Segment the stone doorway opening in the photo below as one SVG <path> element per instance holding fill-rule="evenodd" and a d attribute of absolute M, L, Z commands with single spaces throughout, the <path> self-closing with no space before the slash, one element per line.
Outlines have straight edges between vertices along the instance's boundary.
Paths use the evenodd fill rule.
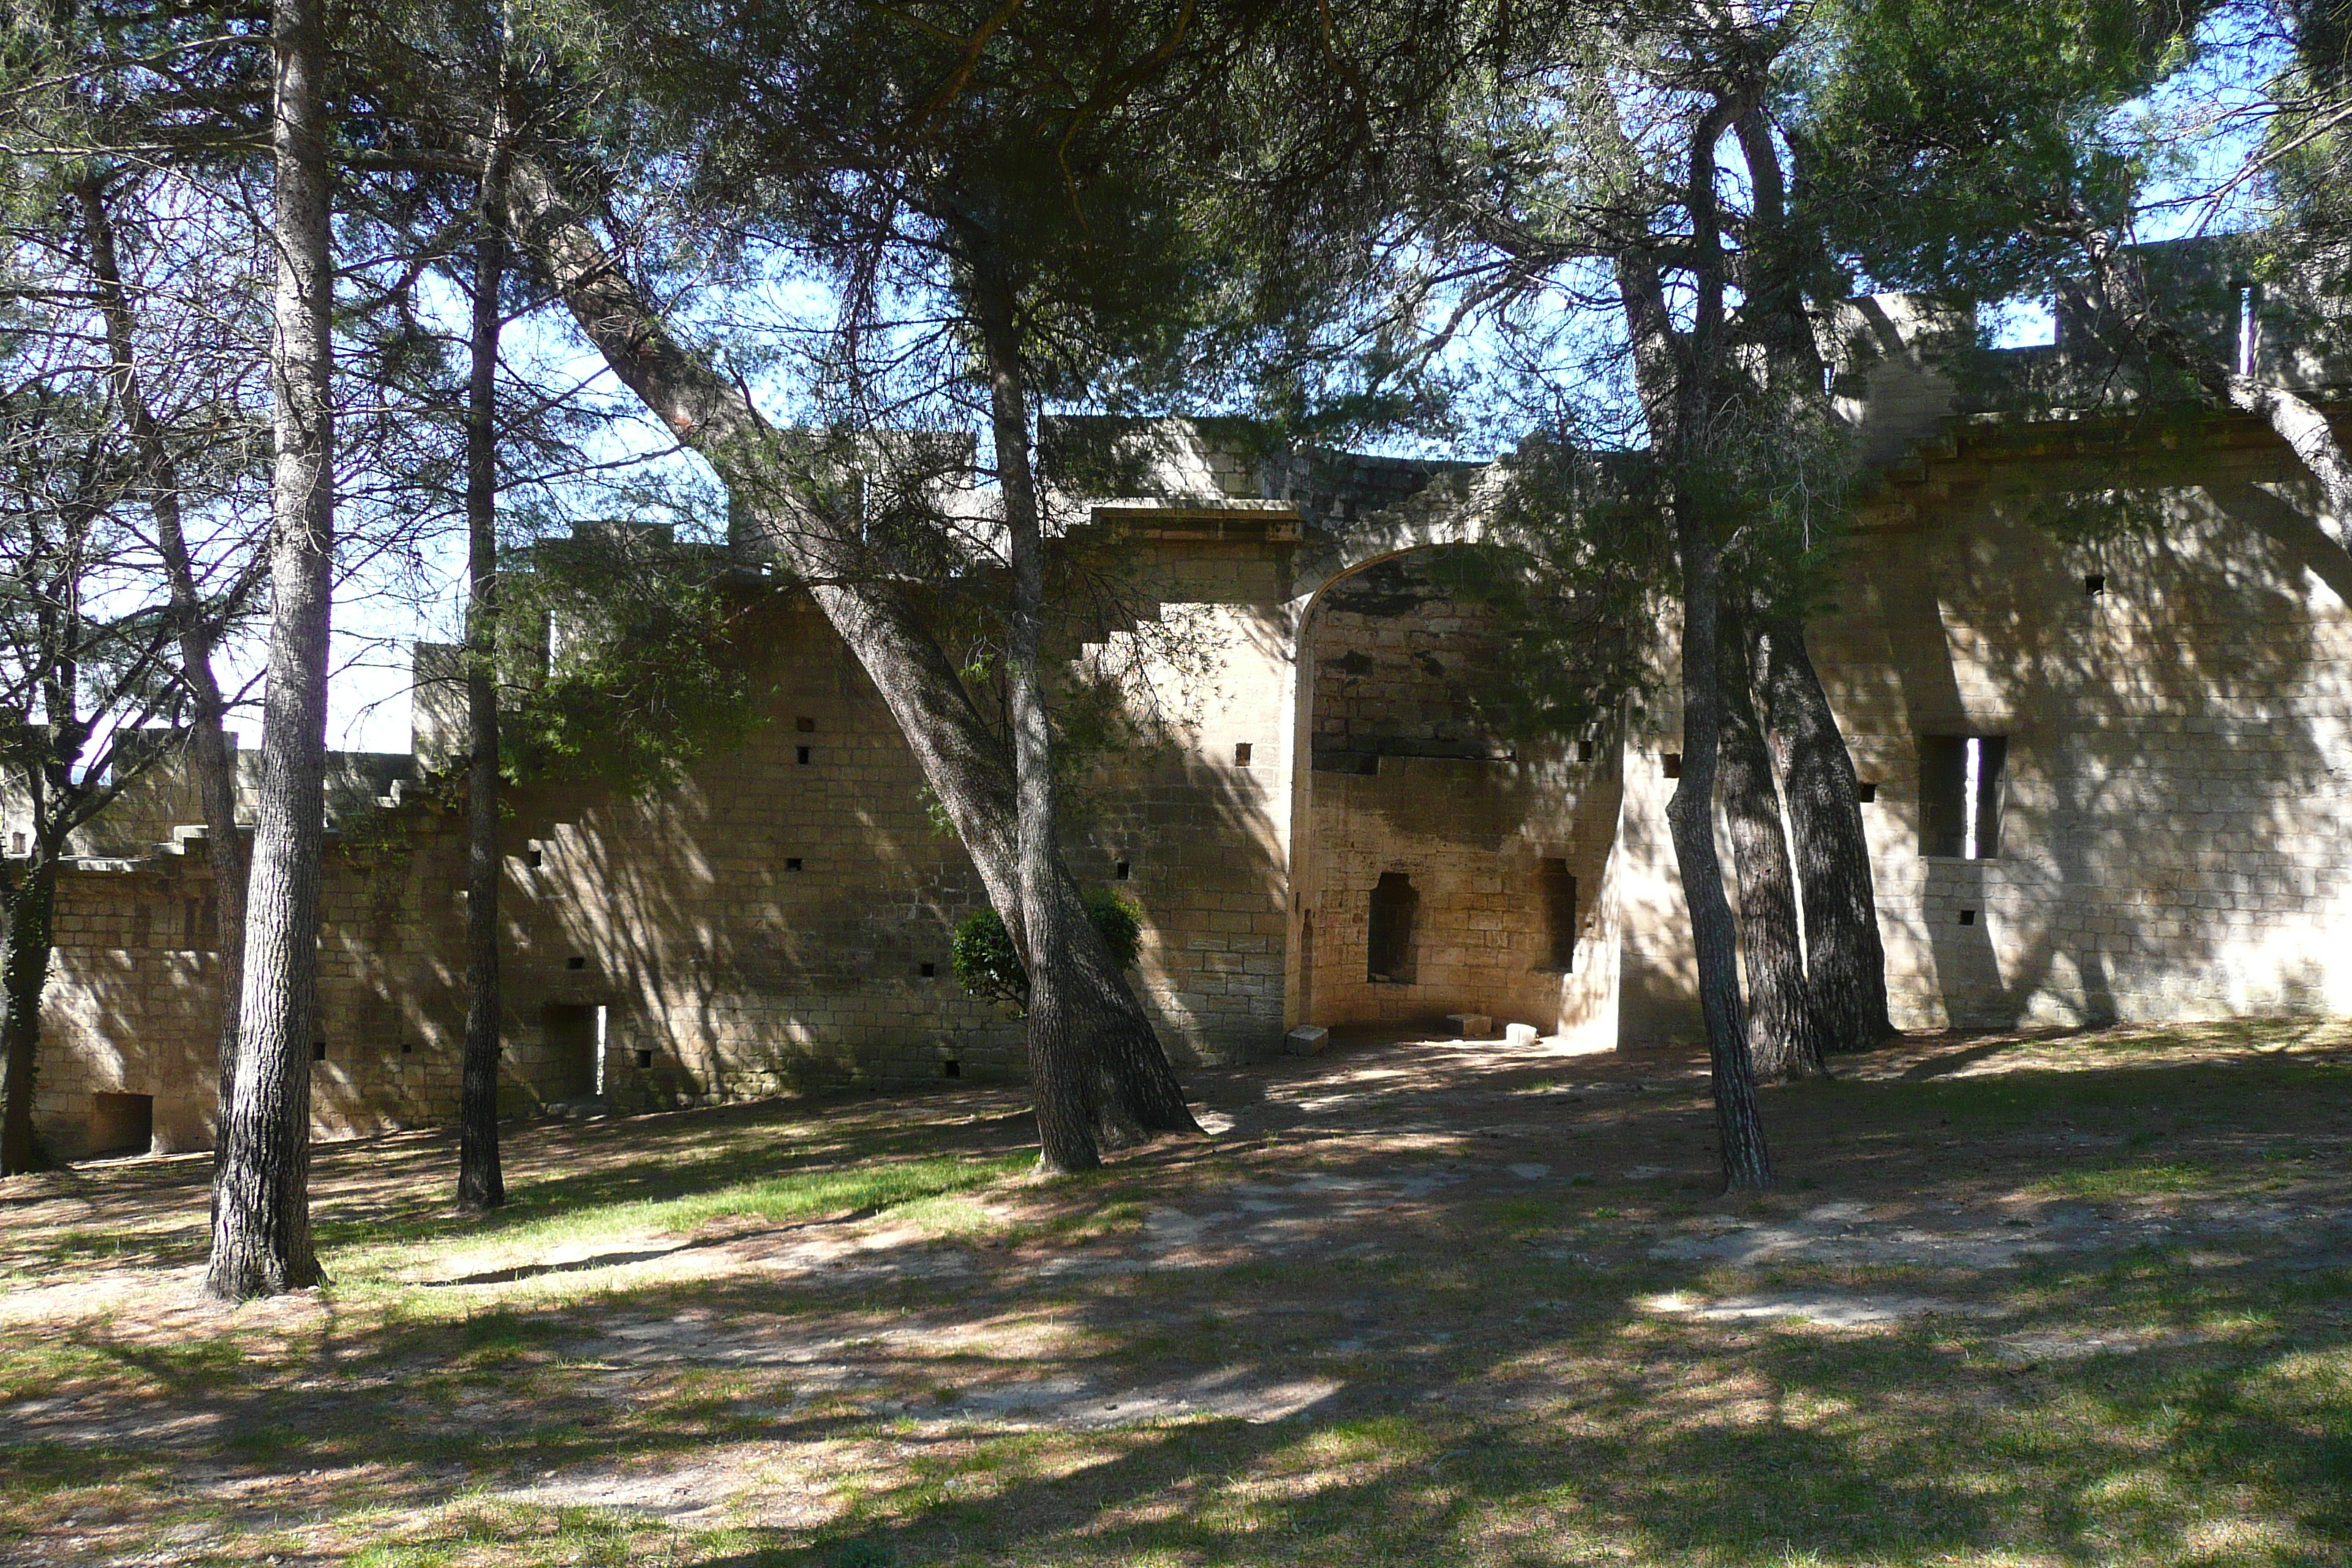
<path fill-rule="evenodd" d="M 1367 938 L 1367 980 L 1375 984 L 1413 984 L 1416 978 L 1414 932 L 1421 900 L 1408 874 L 1384 871 L 1370 895 Z"/>
<path fill-rule="evenodd" d="M 1564 974 L 1573 972 L 1578 934 L 1578 884 L 1564 858 L 1543 858 L 1539 862 L 1537 891 L 1545 915 L 1544 933 L 1548 953 L 1547 968 Z"/>
<path fill-rule="evenodd" d="M 93 1095 L 89 1152 L 93 1155 L 114 1155 L 149 1152 L 152 1145 L 153 1100 L 150 1094 L 103 1092 Z"/>
<path fill-rule="evenodd" d="M 548 1079 L 541 1091 L 545 1099 L 554 1101 L 602 1097 L 604 1089 L 604 1063 L 607 1009 L 600 1004 L 548 1004 L 541 1009 L 542 1037 L 546 1046 Z"/>

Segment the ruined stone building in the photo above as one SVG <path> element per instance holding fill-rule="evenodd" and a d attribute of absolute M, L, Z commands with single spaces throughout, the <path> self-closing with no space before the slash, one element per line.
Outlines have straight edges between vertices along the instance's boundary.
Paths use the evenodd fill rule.
<path fill-rule="evenodd" d="M 1863 504 L 1835 606 L 1814 625 L 1812 647 L 1859 770 L 1898 1022 L 1916 1027 L 2351 1011 L 2352 581 L 2297 534 L 2292 458 L 2259 423 L 2218 414 L 2154 427 L 2098 407 L 1963 419 L 1906 302 L 1882 299 L 1855 308 L 1875 353 L 1839 383 L 1876 484 Z M 1269 478 L 1203 448 L 1158 495 L 1097 506 L 1090 528 L 1122 540 L 1151 588 L 1148 614 L 1101 634 L 1150 673 L 1173 743 L 1135 754 L 1093 787 L 1068 848 L 1080 879 L 1129 894 L 1145 912 L 1139 986 L 1180 1059 L 1232 1059 L 1271 1050 L 1293 1025 L 1418 1025 L 1468 1012 L 1608 1047 L 1696 1037 L 1693 965 L 1664 814 L 1680 742 L 1670 701 L 1592 741 L 1513 749 L 1483 731 L 1459 676 L 1491 635 L 1479 605 L 1450 597 L 1437 553 L 1478 542 L 1471 477 L 1393 459 L 1330 460 Z M 653 799 L 574 789 L 519 792 L 506 860 L 507 1075 L 515 1109 L 593 1096 L 623 1109 L 754 1097 L 824 1080 L 1009 1077 L 1021 1071 L 1019 1025 L 956 987 L 949 934 L 982 892 L 957 844 L 933 831 L 917 766 L 860 668 L 808 602 L 776 599 L 760 632 L 764 719 L 745 743 Z M 165 774 L 98 828 L 64 879 L 37 1100 L 40 1130 L 58 1152 L 207 1146 L 213 1115 L 214 907 L 191 793 Z M 331 1135 L 451 1119 L 462 1037 L 463 817 L 415 797 L 410 757 L 348 759 L 320 936 L 324 1017 L 314 1071 L 317 1128 Z M 2036 522 L 2021 499 L 2071 487 L 2129 453 L 2164 464 L 2132 501 L 2137 522 L 2072 542 Z"/>

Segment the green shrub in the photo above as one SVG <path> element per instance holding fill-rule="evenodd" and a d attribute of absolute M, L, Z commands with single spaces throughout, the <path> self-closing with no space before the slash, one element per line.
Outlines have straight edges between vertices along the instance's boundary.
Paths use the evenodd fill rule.
<path fill-rule="evenodd" d="M 985 999 L 1010 1002 L 1025 1010 L 1030 983 L 1004 924 L 992 909 L 983 907 L 958 923 L 950 948 L 953 975 L 968 993 Z M 1141 910 L 1138 905 L 1108 890 L 1097 889 L 1084 896 L 1087 916 L 1121 969 L 1134 966 L 1139 951 Z"/>
<path fill-rule="evenodd" d="M 969 994 L 989 1000 L 1008 1001 L 1025 1005 L 1028 981 L 1006 927 L 992 909 L 983 907 L 958 923 L 951 944 L 951 963 L 955 979 Z"/>

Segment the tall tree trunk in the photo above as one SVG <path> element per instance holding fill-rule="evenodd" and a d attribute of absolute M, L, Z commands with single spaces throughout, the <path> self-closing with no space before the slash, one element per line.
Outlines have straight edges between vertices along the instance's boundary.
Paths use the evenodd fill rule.
<path fill-rule="evenodd" d="M 1710 1061 L 1721 1168 L 1727 1190 L 1764 1190 L 1772 1180 L 1740 997 L 1736 923 L 1725 892 L 1713 819 L 1721 747 L 1720 558 L 1710 521 L 1685 487 L 1669 479 L 1663 489 L 1673 519 L 1683 592 L 1681 668 L 1683 729 L 1682 772 L 1666 811 L 1688 913 Z M 1653 453 L 1670 477 L 1675 466 L 1690 462 L 1711 411 L 1707 395 L 1722 296 L 1719 281 L 1701 289 L 1698 331 L 1678 335 L 1666 299 L 1662 268 L 1652 255 L 1629 251 L 1617 258 L 1616 272 L 1632 345 L 1635 381 L 1649 427 Z M 1703 167 L 1721 126 L 1694 136 L 1692 190 L 1712 200 L 1712 177 Z"/>
<path fill-rule="evenodd" d="M 317 953 L 323 829 L 327 667 L 331 615 L 333 505 L 330 233 L 331 177 L 325 150 L 327 45 L 323 0 L 273 0 L 270 38 L 276 76 L 272 133 L 276 169 L 272 235 L 278 259 L 271 357 L 275 455 L 270 572 L 272 596 L 258 808 L 249 880 L 239 1047 L 233 1098 L 224 1112 L 207 1293 L 231 1300 L 307 1287 L 320 1279 L 311 1239 L 309 1201 L 310 1068 L 317 1022 Z"/>
<path fill-rule="evenodd" d="M 561 294 L 575 320 L 623 383 L 719 473 L 732 498 L 759 521 L 782 563 L 797 574 L 876 686 L 978 869 L 992 903 L 1019 942 L 1024 931 L 1013 760 L 973 704 L 954 667 L 919 612 L 892 584 L 840 571 L 823 531 L 800 507 L 786 438 L 765 423 L 738 386 L 677 341 L 537 164 L 518 158 L 510 164 L 508 195 L 519 238 Z M 1200 1131 L 1148 1015 L 1089 920 L 1066 920 L 1067 1004 L 1088 1021 L 1086 1042 L 1116 1088 L 1123 1112 L 1145 1131 Z M 1081 908 L 1076 885 L 1055 853 L 1058 898 L 1068 908 Z"/>
<path fill-rule="evenodd" d="M 1720 796 L 1729 832 L 1739 896 L 1738 930 L 1748 990 L 1748 1039 L 1757 1078 L 1765 1083 L 1826 1075 L 1822 1028 L 1805 970 L 1797 897 L 1770 757 L 1755 712 L 1748 657 L 1738 618 L 1727 614 L 1718 648 L 1721 662 L 1722 761 Z"/>
<path fill-rule="evenodd" d="M 1853 763 L 1805 646 L 1801 624 L 1790 616 L 1763 623 L 1755 649 L 1769 727 L 1783 752 L 1783 784 L 1792 834 L 1807 946 L 1808 977 L 1829 1050 L 1851 1051 L 1874 1047 L 1895 1031 L 1889 1018 L 1884 949 L 1876 918 L 1870 862 Z"/>
<path fill-rule="evenodd" d="M 57 864 L 48 846 L 36 843 L 31 858 L 0 893 L 5 922 L 5 953 L 0 960 L 0 1178 L 40 1169 L 44 1162 L 33 1121 L 35 1083 L 43 997 L 52 954 Z"/>
<path fill-rule="evenodd" d="M 111 217 L 100 179 L 91 174 L 76 186 L 124 420 L 141 455 L 181 654 L 181 678 L 191 694 L 188 752 L 195 776 L 215 892 L 219 1017 L 216 1032 L 216 1116 L 225 1116 L 233 1094 L 237 1048 L 246 888 L 246 857 L 236 820 L 236 756 L 225 728 L 226 702 L 213 661 L 217 641 L 215 618 L 203 600 L 184 529 L 176 460 L 154 419 L 136 358 L 131 303 L 121 281 Z"/>
<path fill-rule="evenodd" d="M 1720 698 L 1717 552 L 1706 521 L 1690 498 L 1678 496 L 1675 507 L 1684 605 L 1682 647 L 1683 769 L 1666 812 L 1691 923 L 1704 1023 L 1709 1045 L 1722 1173 L 1727 1191 L 1760 1191 L 1771 1186 L 1772 1176 L 1748 1047 L 1736 959 L 1737 927 L 1724 889 L 1712 820 L 1720 745 Z"/>
<path fill-rule="evenodd" d="M 1045 595 L 1044 543 L 1030 462 L 1025 380 L 1010 289 L 983 276 L 975 289 L 981 334 L 988 355 L 992 437 L 1003 506 L 1012 592 L 1007 665 L 1014 762 L 1019 895 L 1030 984 L 1027 1012 L 1031 1078 L 1041 1143 L 1040 1168 L 1058 1173 L 1092 1169 L 1101 1163 L 1094 1134 L 1093 1082 L 1075 1028 L 1062 955 L 1071 943 L 1066 907 L 1059 898 L 1051 735 L 1042 666 Z"/>
<path fill-rule="evenodd" d="M 458 1205 L 465 1210 L 486 1213 L 505 1200 L 498 1129 L 498 1082 L 502 1002 L 499 975 L 500 805 L 499 719 L 496 681 L 498 428 L 497 376 L 505 248 L 494 166 L 484 172 L 477 227 L 467 435 L 466 508 L 468 531 L 468 586 L 466 675 L 469 728 L 467 898 L 466 942 L 468 1004 L 462 1058 Z"/>
<path fill-rule="evenodd" d="M 1782 785 L 1797 868 L 1811 1006 L 1825 1050 L 1854 1050 L 1874 1046 L 1889 1033 L 1884 952 L 1875 918 L 1871 866 L 1850 756 L 1804 647 L 1801 619 L 1786 615 L 1753 618 L 1746 629 L 1753 681 L 1766 693 L 1765 720 L 1782 762 Z M 1787 179 L 1765 110 L 1743 113 L 1736 128 L 1751 179 L 1756 226 L 1749 265 L 1750 291 L 1741 312 L 1764 344 L 1768 384 L 1793 420 L 1835 427 L 1808 289 L 1832 269 L 1815 232 L 1786 222 Z"/>

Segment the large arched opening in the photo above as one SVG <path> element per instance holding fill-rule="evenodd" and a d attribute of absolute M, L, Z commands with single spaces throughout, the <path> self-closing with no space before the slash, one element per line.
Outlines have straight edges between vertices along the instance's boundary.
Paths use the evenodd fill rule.
<path fill-rule="evenodd" d="M 1459 554 L 1477 548 L 1475 536 L 1447 531 L 1423 543 L 1400 538 L 1370 558 L 1334 563 L 1297 603 L 1297 731 L 1291 825 L 1294 936 L 1289 961 L 1293 1021 L 1333 1026 L 1444 1027 L 1448 1015 L 1474 1015 L 1555 1035 L 1597 1022 L 1614 1005 L 1615 954 L 1609 883 L 1621 789 L 1615 741 L 1559 737 L 1527 742 L 1496 732 L 1486 701 L 1487 669 L 1500 655 L 1495 613 L 1463 585 Z"/>

